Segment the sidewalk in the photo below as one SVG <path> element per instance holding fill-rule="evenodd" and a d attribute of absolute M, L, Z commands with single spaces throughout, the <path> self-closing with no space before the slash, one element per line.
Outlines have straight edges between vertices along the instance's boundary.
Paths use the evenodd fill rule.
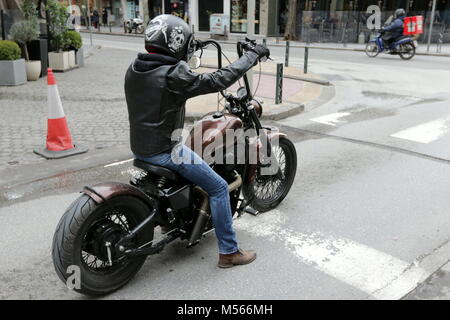
<path fill-rule="evenodd" d="M 317 42 L 311 43 L 307 43 L 299 41 L 290 41 L 290 47 L 303 48 L 307 46 L 314 49 L 333 50 L 360 51 L 364 51 L 367 44 L 347 43 Z M 437 52 L 437 43 L 432 43 L 428 52 L 426 43 L 419 43 L 419 47 L 417 51 L 417 55 L 424 55 L 437 56 L 450 57 L 450 44 L 448 43 L 442 44 L 441 51 Z M 134 37 L 145 37 L 141 34 L 130 33 L 125 34 L 122 27 L 111 27 L 111 33 L 109 27 L 101 27 L 99 32 L 96 28 L 91 32 L 98 34 L 127 36 Z M 286 47 L 286 42 L 284 39 L 275 37 L 269 37 L 267 40 L 267 45 L 271 46 Z M 227 40 L 219 40 L 219 42 L 233 44 L 238 40 L 243 40 L 246 36 L 245 34 L 230 34 Z M 197 39 L 206 39 L 210 38 L 210 32 L 196 32 L 195 35 Z M 264 37 L 259 35 L 254 35 L 257 40 L 262 42 Z M 89 33 L 88 29 L 81 29 L 80 32 Z"/>
<path fill-rule="evenodd" d="M 5 191 L 18 184 L 92 166 L 92 160 L 95 164 L 127 159 L 131 154 L 129 148 L 129 132 L 128 117 L 123 87 L 124 76 L 129 64 L 135 57 L 135 52 L 127 50 L 102 50 L 95 46 L 87 51 L 89 56 L 85 62 L 85 66 L 65 73 L 57 73 L 56 78 L 64 109 L 75 144 L 79 143 L 89 147 L 89 152 L 83 155 L 57 160 L 47 160 L 33 153 L 33 148 L 45 146 L 47 120 L 47 87 L 46 78 L 15 87 L 0 87 L 0 110 L 2 114 L 0 121 L 0 202 Z M 257 96 L 262 98 L 265 102 L 263 106 L 266 119 L 276 119 L 303 111 L 303 104 L 320 98 L 323 86 L 317 84 L 290 79 L 284 80 L 284 104 L 274 106 L 275 77 L 269 73 L 274 69 L 273 62 L 262 68 L 266 73 L 262 76 Z M 187 119 L 193 120 L 208 112 L 217 110 L 217 93 L 190 99 L 187 104 Z M 286 75 L 301 75 L 303 71 L 293 68 L 286 68 Z M 196 72 L 210 71 L 214 69 L 202 68 Z M 255 72 L 254 85 L 258 82 L 258 73 Z M 206 59 L 204 63 L 215 63 Z M 318 78 L 314 74 L 307 77 Z M 238 89 L 237 84 L 231 89 Z"/>

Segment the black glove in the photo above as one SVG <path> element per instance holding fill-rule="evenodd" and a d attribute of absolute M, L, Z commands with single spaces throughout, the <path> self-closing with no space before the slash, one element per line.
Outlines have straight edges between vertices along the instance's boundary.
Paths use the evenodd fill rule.
<path fill-rule="evenodd" d="M 249 50 L 255 52 L 258 56 L 260 60 L 263 58 L 268 58 L 270 55 L 270 50 L 266 47 L 260 44 L 258 44 L 253 47 Z"/>

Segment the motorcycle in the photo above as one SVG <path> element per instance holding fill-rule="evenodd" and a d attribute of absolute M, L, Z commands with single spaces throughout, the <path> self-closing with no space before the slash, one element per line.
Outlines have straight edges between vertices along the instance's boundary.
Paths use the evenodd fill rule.
<path fill-rule="evenodd" d="M 124 32 L 127 33 L 132 33 L 133 29 L 136 33 L 142 34 L 144 31 L 145 30 L 144 25 L 144 21 L 140 18 L 133 18 L 135 19 L 128 20 L 124 22 Z"/>
<path fill-rule="evenodd" d="M 389 54 L 398 55 L 404 60 L 409 60 L 413 58 L 416 52 L 418 45 L 418 41 L 410 37 L 405 36 L 387 46 L 386 45 L 382 38 L 384 33 L 380 29 L 380 31 L 375 38 L 370 40 L 366 46 L 365 52 L 369 57 L 373 58 L 379 55 L 381 52 L 388 51 Z"/>
<path fill-rule="evenodd" d="M 204 236 L 214 230 L 212 223 L 207 192 L 167 168 L 151 164 L 135 159 L 133 165 L 141 171 L 132 177 L 129 183 L 108 182 L 84 187 L 79 197 L 69 207 L 61 218 L 54 235 L 52 249 L 52 256 L 55 269 L 60 279 L 67 285 L 74 265 L 80 270 L 80 285 L 72 288 L 78 292 L 87 295 L 105 295 L 122 287 L 139 271 L 148 256 L 160 253 L 166 245 L 177 239 L 185 241 L 188 248 L 198 244 Z M 201 151 L 205 151 L 215 138 L 223 138 L 228 130 L 252 133 L 238 135 L 216 146 L 215 155 L 227 160 L 208 162 L 213 169 L 229 183 L 230 200 L 233 217 L 237 218 L 244 213 L 256 215 L 274 208 L 286 197 L 294 181 L 297 165 L 297 156 L 295 147 L 285 134 L 272 127 L 266 127 L 261 124 L 262 106 L 251 94 L 247 75 L 243 75 L 244 85 L 235 94 L 220 92 L 226 101 L 224 110 L 207 114 L 192 126 L 187 142 L 200 138 Z M 209 46 L 215 46 L 218 54 L 218 67 L 222 68 L 222 50 L 220 44 L 213 40 L 198 42 L 195 49 L 202 50 Z M 246 39 L 237 43 L 237 51 L 239 56 L 257 42 Z M 236 154 L 230 151 L 243 146 L 245 150 L 243 161 L 236 161 Z M 249 150 L 261 151 L 266 144 L 267 149 L 252 160 Z M 154 240 L 155 230 L 159 226 L 163 232 Z M 198 67 L 201 59 L 194 55 L 194 65 Z M 276 164 L 271 170 L 269 163 Z"/>

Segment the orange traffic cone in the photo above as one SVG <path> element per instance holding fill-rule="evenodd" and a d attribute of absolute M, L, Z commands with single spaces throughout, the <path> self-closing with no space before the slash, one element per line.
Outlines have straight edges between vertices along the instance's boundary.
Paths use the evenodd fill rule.
<path fill-rule="evenodd" d="M 56 80 L 51 68 L 48 68 L 47 78 L 48 82 L 48 94 L 47 98 L 48 106 L 47 136 L 46 143 L 46 148 L 42 150 L 34 150 L 34 152 L 48 159 L 63 158 L 72 155 L 83 153 L 88 151 L 88 149 L 73 144 L 72 139 L 62 105 L 56 82 Z"/>

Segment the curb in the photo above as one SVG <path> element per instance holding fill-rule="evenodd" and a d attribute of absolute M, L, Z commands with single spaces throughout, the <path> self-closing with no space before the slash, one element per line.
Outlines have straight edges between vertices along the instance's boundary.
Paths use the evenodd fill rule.
<path fill-rule="evenodd" d="M 277 105 L 272 104 L 269 106 L 277 106 L 275 110 L 263 111 L 262 120 L 279 120 L 295 115 L 299 114 L 305 110 L 304 104 L 290 103 L 284 103 Z M 186 112 L 185 120 L 193 122 L 198 120 L 202 118 L 206 113 L 204 112 Z M 264 105 L 263 108 L 264 110 Z"/>
<path fill-rule="evenodd" d="M 0 203 L 12 203 L 13 201 L 31 196 L 36 193 L 42 193 L 53 187 L 45 185 L 45 181 L 52 179 L 57 179 L 71 174 L 75 172 L 92 169 L 106 164 L 131 158 L 132 154 L 128 145 L 122 145 L 107 149 L 95 149 L 90 152 L 67 158 L 48 160 L 44 162 L 36 164 L 21 165 L 0 170 L 3 180 L 0 184 Z"/>
<path fill-rule="evenodd" d="M 331 85 L 330 81 L 318 79 L 315 79 L 302 76 L 283 75 L 283 78 L 308 82 L 315 83 L 320 85 L 329 86 Z M 213 65 L 205 64 L 203 64 L 199 66 L 201 67 L 211 69 L 217 69 L 217 67 Z M 270 72 L 266 72 L 262 71 L 261 74 L 265 75 L 276 76 L 276 73 Z"/>
<path fill-rule="evenodd" d="M 145 37 L 144 34 L 129 34 L 114 32 L 100 32 L 96 31 L 90 32 L 87 30 L 80 30 L 80 33 L 84 33 L 88 34 L 92 33 L 93 34 L 107 35 L 118 36 L 138 37 L 142 37 L 143 38 Z"/>
<path fill-rule="evenodd" d="M 311 49 L 332 50 L 344 51 L 365 52 L 365 49 L 351 48 L 325 47 L 306 45 L 299 45 L 291 44 L 289 48 L 305 48 L 307 47 Z M 144 35 L 138 34 L 128 34 L 113 32 L 109 33 L 97 32 L 92 32 L 92 34 L 108 35 L 119 36 L 144 37 Z M 416 52 L 416 55 L 425 56 L 448 57 L 450 57 L 450 54 L 444 53 L 438 54 L 440 53 L 432 53 Z M 273 44 L 267 43 L 267 47 L 285 47 L 285 44 Z M 229 44 L 234 44 L 237 42 L 228 40 L 220 41 L 220 43 Z M 89 33 L 89 31 L 85 30 L 80 30 L 80 33 Z M 199 39 L 206 39 L 208 38 L 203 38 L 199 37 Z"/>

